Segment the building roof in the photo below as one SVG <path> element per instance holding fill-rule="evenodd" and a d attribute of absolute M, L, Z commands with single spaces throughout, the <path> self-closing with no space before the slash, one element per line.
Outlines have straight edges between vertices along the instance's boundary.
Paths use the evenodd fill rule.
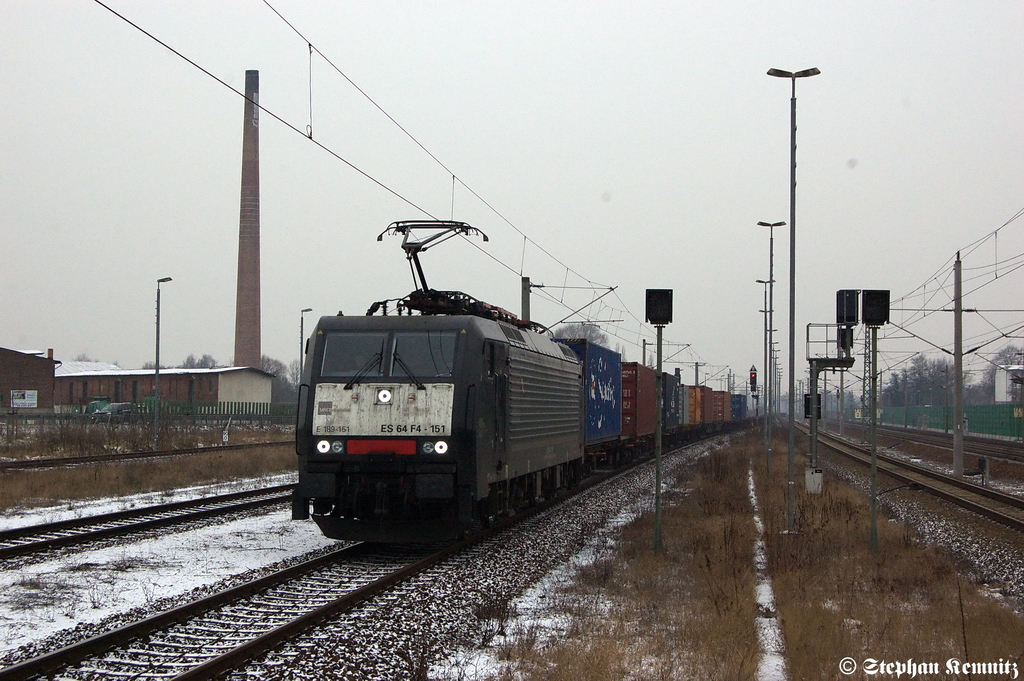
<path fill-rule="evenodd" d="M 31 350 L 30 351 L 18 350 L 0 347 L 0 351 L 12 353 L 18 355 L 22 355 L 38 359 L 46 360 L 52 362 L 58 363 L 58 360 L 55 360 L 51 357 L 47 356 L 47 352 Z"/>
<path fill-rule="evenodd" d="M 68 361 L 63 363 L 55 369 L 55 375 L 58 376 L 72 374 L 76 375 L 81 374 L 101 373 L 107 371 L 118 371 L 123 370 L 118 365 L 105 362 L 81 361 Z"/>
<path fill-rule="evenodd" d="M 58 371 L 57 375 L 61 377 L 78 378 L 105 376 L 111 377 L 126 376 L 149 376 L 155 373 L 154 368 L 125 370 L 110 364 L 114 369 L 73 372 L 64 372 Z M 215 368 L 160 368 L 160 375 L 199 375 L 222 374 L 240 371 L 254 371 L 270 377 L 274 375 L 260 369 L 249 367 L 219 367 Z M 74 361 L 68 364 L 76 364 Z"/>

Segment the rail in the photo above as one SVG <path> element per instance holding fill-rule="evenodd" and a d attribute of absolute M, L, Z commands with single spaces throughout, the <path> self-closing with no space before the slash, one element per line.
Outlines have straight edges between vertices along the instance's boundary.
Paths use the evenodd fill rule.
<path fill-rule="evenodd" d="M 1024 499 L 988 488 L 964 479 L 948 475 L 878 452 L 877 457 L 879 472 L 905 484 L 928 492 L 938 497 L 996 521 L 1018 531 L 1024 531 Z M 870 451 L 864 447 L 856 445 L 832 435 L 819 432 L 819 445 L 866 465 L 870 465 Z"/>

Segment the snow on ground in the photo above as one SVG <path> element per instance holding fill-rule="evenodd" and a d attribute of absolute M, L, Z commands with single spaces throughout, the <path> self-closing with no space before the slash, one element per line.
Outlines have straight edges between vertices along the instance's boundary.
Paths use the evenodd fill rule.
<path fill-rule="evenodd" d="M 278 507 L 236 519 L 228 519 L 188 530 L 173 529 L 157 536 L 92 550 L 61 552 L 52 560 L 9 567 L 0 572 L 0 656 L 19 647 L 83 623 L 92 623 L 139 606 L 149 606 L 161 599 L 184 594 L 197 587 L 213 584 L 228 577 L 336 544 L 322 535 L 313 521 L 291 521 L 289 507 Z M 171 501 L 292 481 L 288 479 L 272 482 L 263 479 L 215 488 L 196 488 L 174 495 L 142 495 L 57 507 L 43 508 L 4 515 L 3 520 L 10 526 L 40 523 L 77 515 L 90 515 L 131 507 Z"/>
<path fill-rule="evenodd" d="M 76 500 L 48 506 L 25 506 L 0 510 L 0 530 L 4 530 L 85 517 L 149 506 L 172 503 L 216 495 L 297 483 L 297 473 L 283 473 L 283 474 L 163 491 L 108 498 Z"/>
<path fill-rule="evenodd" d="M 755 488 L 753 468 L 748 473 L 748 487 L 754 522 L 757 532 L 754 552 L 757 577 L 755 592 L 759 613 L 755 623 L 762 649 L 762 654 L 758 666 L 756 678 L 760 681 L 786 681 L 788 677 L 785 655 L 785 641 L 777 616 L 774 593 L 771 583 L 764 537 L 765 533 Z"/>
<path fill-rule="evenodd" d="M 431 668 L 430 678 L 438 678 L 450 681 L 471 681 L 475 679 L 491 679 L 508 670 L 507 664 L 500 659 L 504 649 L 526 639 L 541 647 L 565 637 L 569 631 L 574 596 L 570 587 L 581 570 L 612 554 L 617 547 L 621 529 L 645 513 L 653 512 L 653 498 L 645 495 L 625 507 L 601 526 L 578 552 L 546 574 L 512 601 L 509 620 L 500 627 L 495 626 L 493 635 L 479 645 L 463 647 Z M 662 483 L 662 492 L 669 492 L 677 486 L 677 477 L 682 469 L 682 463 L 705 455 L 724 441 L 720 438 L 685 448 L 686 455 L 667 460 Z M 604 601 L 587 604 L 600 608 L 612 605 Z"/>
<path fill-rule="evenodd" d="M 431 678 L 465 681 L 495 678 L 504 666 L 499 658 L 503 649 L 526 637 L 536 640 L 539 645 L 567 636 L 571 620 L 567 601 L 571 596 L 561 597 L 570 588 L 580 570 L 596 562 L 613 551 L 617 543 L 617 534 L 621 527 L 636 519 L 649 505 L 646 500 L 636 503 L 608 521 L 590 540 L 585 546 L 568 560 L 547 573 L 537 582 L 512 601 L 510 609 L 511 616 L 502 631 L 496 626 L 493 636 L 479 647 L 463 647 L 431 669 Z"/>

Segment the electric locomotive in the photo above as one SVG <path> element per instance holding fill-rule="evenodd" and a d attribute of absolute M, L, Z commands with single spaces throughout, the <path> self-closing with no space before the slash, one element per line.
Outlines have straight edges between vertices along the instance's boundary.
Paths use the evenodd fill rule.
<path fill-rule="evenodd" d="M 421 288 L 400 301 L 396 309 L 409 315 L 376 315 L 387 303 L 376 303 L 365 316 L 321 317 L 307 343 L 304 373 L 300 387 L 296 439 L 300 479 L 293 496 L 293 519 L 313 518 L 326 537 L 389 542 L 431 541 L 455 538 L 495 517 L 580 480 L 584 473 L 584 436 L 581 365 L 574 351 L 517 321 L 510 314 L 458 292 L 440 292 L 427 288 L 425 279 Z M 388 229 L 406 236 L 404 247 L 422 280 L 417 254 L 430 240 L 409 238 L 416 227 L 467 233 L 463 222 L 395 223 Z"/>

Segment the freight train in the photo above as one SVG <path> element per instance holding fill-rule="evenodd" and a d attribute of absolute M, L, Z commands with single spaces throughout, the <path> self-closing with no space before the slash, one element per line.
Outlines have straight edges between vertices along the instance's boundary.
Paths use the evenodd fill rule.
<path fill-rule="evenodd" d="M 650 453 L 656 422 L 656 371 L 639 363 L 622 363 L 618 354 L 585 340 L 559 340 L 509 323 L 469 315 L 419 316 L 322 317 L 311 336 L 299 399 L 297 438 L 299 481 L 294 494 L 293 518 L 313 518 L 328 538 L 391 542 L 451 539 L 500 515 L 580 481 L 595 466 L 612 464 Z M 663 373 L 663 419 L 666 447 L 727 427 L 731 415 L 721 411 L 731 396 L 702 387 L 681 386 L 675 376 Z"/>
<path fill-rule="evenodd" d="M 381 542 L 422 542 L 456 538 L 500 516 L 578 483 L 595 467 L 650 453 L 656 424 L 656 371 L 639 363 L 622 363 L 619 354 L 585 340 L 555 339 L 539 327 L 522 322 L 509 313 L 462 293 L 429 290 L 425 285 L 397 303 L 398 315 L 376 315 L 388 305 L 376 303 L 365 316 L 321 317 L 306 344 L 304 371 L 299 391 L 296 439 L 299 481 L 293 495 L 293 519 L 313 518 L 326 537 Z M 665 441 L 670 445 L 726 427 L 731 415 L 731 396 L 702 387 L 686 388 L 675 375 L 663 374 L 663 414 Z"/>

